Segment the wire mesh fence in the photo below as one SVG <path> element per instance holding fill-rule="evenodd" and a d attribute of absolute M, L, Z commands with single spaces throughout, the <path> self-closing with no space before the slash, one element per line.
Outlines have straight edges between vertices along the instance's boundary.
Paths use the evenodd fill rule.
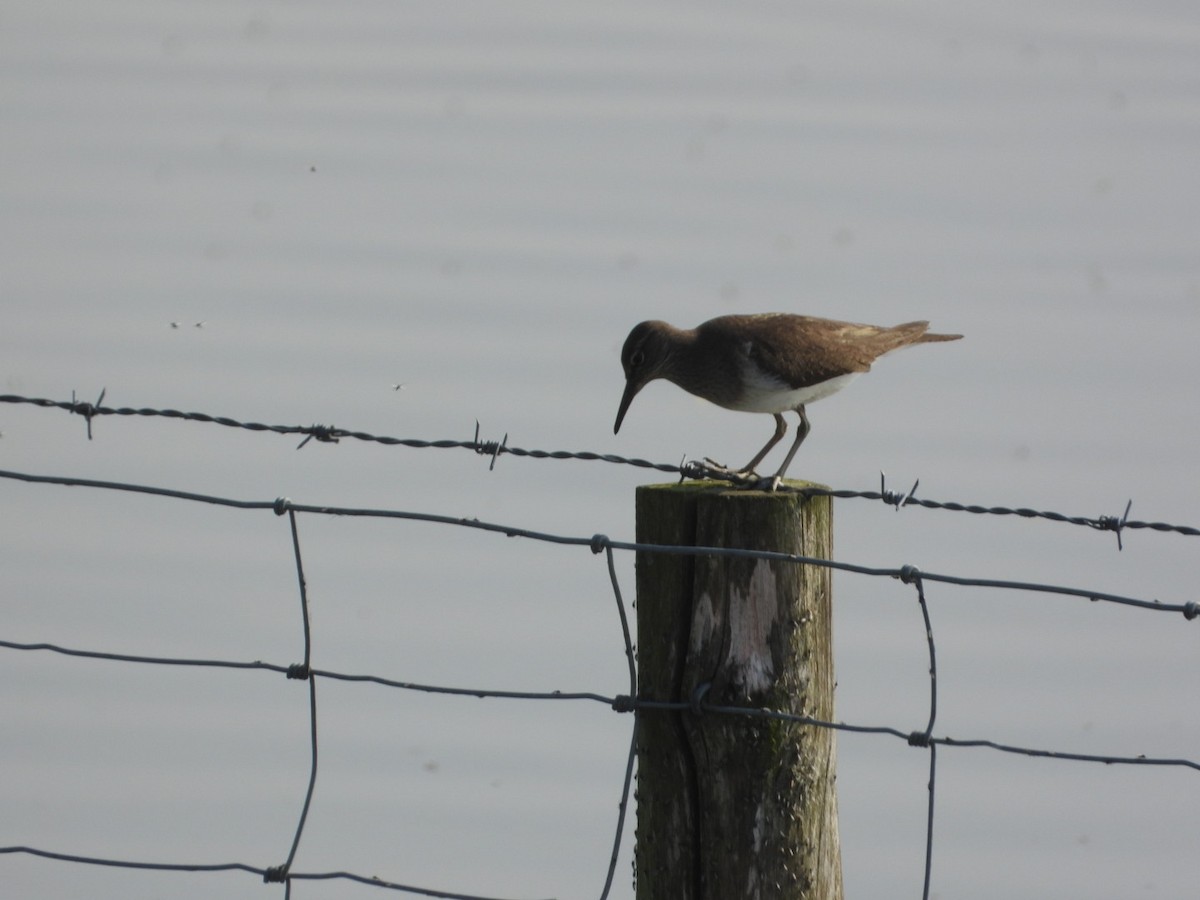
<path fill-rule="evenodd" d="M 937 732 L 938 682 L 936 628 L 925 595 L 932 584 L 1061 596 L 1169 615 L 1185 627 L 1200 614 L 1198 601 L 1183 598 L 1171 601 L 1113 593 L 1089 587 L 979 577 L 920 570 L 914 566 L 880 567 L 787 554 L 714 547 L 652 545 L 614 539 L 602 534 L 580 535 L 535 530 L 513 524 L 410 510 L 305 504 L 283 498 L 248 500 L 143 484 L 3 470 L 0 478 L 42 485 L 82 487 L 104 492 L 133 493 L 271 515 L 286 520 L 298 587 L 296 608 L 304 640 L 293 662 L 120 653 L 94 647 L 70 647 L 54 641 L 23 642 L 0 639 L 0 649 L 23 654 L 48 654 L 131 665 L 248 670 L 301 683 L 307 691 L 310 764 L 297 822 L 278 861 L 170 862 L 79 855 L 57 848 L 16 845 L 0 847 L 0 853 L 99 866 L 178 872 L 242 872 L 282 886 L 287 897 L 297 883 L 339 880 L 423 896 L 488 900 L 496 898 L 356 872 L 299 870 L 294 867 L 318 781 L 320 745 L 318 682 L 368 683 L 392 689 L 433 695 L 477 697 L 497 701 L 600 704 L 630 719 L 630 736 L 607 870 L 597 880 L 596 896 L 607 898 L 613 885 L 628 811 L 634 767 L 637 717 L 686 710 L 693 714 L 785 719 L 813 727 L 890 738 L 927 753 L 929 774 L 922 895 L 928 898 L 934 878 L 937 768 L 938 752 L 978 749 L 1071 762 L 1200 771 L 1200 760 L 1175 756 L 1081 753 L 1063 749 L 1019 745 L 985 737 L 951 737 Z M 603 557 L 627 666 L 628 691 L 518 691 L 483 685 L 465 687 L 403 681 L 367 672 L 334 671 L 312 665 L 312 629 L 303 560 L 300 519 L 325 516 L 405 521 L 475 531 L 573 548 Z M 785 565 L 818 566 L 897 583 L 914 596 L 921 614 L 928 653 L 928 716 L 922 727 L 817 720 L 763 708 L 715 705 L 700 697 L 665 703 L 639 699 L 634 643 L 615 562 L 616 553 L 653 553 L 757 558 Z M 2 395 L 0 402 L 26 404 L 84 417 L 90 439 L 94 419 L 103 416 L 159 417 L 303 438 L 300 447 L 313 440 L 332 443 L 346 438 L 415 449 L 463 449 L 486 457 L 493 468 L 501 456 L 510 455 L 542 460 L 600 461 L 676 474 L 683 478 L 707 478 L 718 474 L 704 462 L 685 461 L 675 465 L 587 452 L 525 450 L 501 441 L 480 440 L 478 429 L 470 440 L 424 440 L 380 436 L 326 426 L 284 426 L 242 422 L 225 417 L 171 410 L 103 407 L 103 391 L 95 404 Z M 805 489 L 839 498 L 881 502 L 898 510 L 911 505 L 933 510 L 1034 519 L 1115 533 L 1119 549 L 1125 530 L 1141 529 L 1190 537 L 1200 535 L 1196 527 L 1129 519 L 1130 503 L 1120 515 L 1078 516 L 1024 508 L 985 506 L 916 497 L 917 483 L 905 492 L 891 491 L 882 476 L 879 491 Z"/>

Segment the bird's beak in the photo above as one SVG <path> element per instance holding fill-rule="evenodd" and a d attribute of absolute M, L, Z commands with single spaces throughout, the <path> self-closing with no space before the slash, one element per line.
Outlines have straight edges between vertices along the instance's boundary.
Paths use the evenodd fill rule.
<path fill-rule="evenodd" d="M 644 382 L 640 382 L 635 379 L 628 379 L 623 395 L 621 399 L 614 427 L 614 434 L 618 433 L 629 406 L 636 395 L 644 385 Z"/>

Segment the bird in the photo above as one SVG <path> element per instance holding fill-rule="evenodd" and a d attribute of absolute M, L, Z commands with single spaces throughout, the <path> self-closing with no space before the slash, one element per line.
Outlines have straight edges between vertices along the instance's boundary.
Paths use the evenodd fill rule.
<path fill-rule="evenodd" d="M 642 321 L 631 330 L 621 350 L 621 361 L 626 381 L 613 430 L 618 433 L 633 399 L 649 382 L 663 378 L 695 395 L 727 409 L 773 415 L 776 429 L 764 447 L 740 470 L 716 469 L 740 482 L 777 491 L 785 473 L 810 430 L 805 406 L 839 391 L 886 353 L 914 344 L 959 340 L 963 335 L 930 333 L 928 321 L 914 321 L 890 327 L 869 325 L 787 313 L 718 316 L 691 329 L 680 329 L 660 320 Z M 761 480 L 754 470 L 788 430 L 782 414 L 791 410 L 799 415 L 796 438 L 774 477 Z"/>

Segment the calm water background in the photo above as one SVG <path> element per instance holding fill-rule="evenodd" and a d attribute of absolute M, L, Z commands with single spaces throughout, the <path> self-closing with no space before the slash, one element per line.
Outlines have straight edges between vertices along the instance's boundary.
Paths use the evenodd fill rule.
<path fill-rule="evenodd" d="M 770 420 L 720 411 L 660 382 L 637 398 L 620 436 L 612 436 L 624 334 L 644 317 L 690 325 L 720 313 L 784 310 L 888 324 L 922 317 L 967 339 L 891 357 L 837 398 L 809 409 L 815 429 L 790 474 L 840 487 L 909 486 L 930 498 L 1101 514 L 1196 524 L 1200 310 L 1200 13 L 1184 2 L 1017 3 L 149 3 L 9 3 L 0 14 L 0 383 L 6 393 L 156 407 L 420 438 L 508 437 L 514 446 L 743 461 L 770 433 Z M 135 860 L 279 864 L 286 856 L 307 777 L 307 697 L 302 685 L 259 673 L 177 670 L 0 653 L 0 843 Z M 597 897 L 607 861 L 630 722 L 600 706 L 444 699 L 320 682 L 321 773 L 296 869 L 342 869 L 433 888 L 514 897 Z M 429 683 L 514 689 L 624 691 L 624 661 L 603 559 L 590 553 L 429 525 L 301 517 L 300 531 L 313 607 L 314 665 Z M 286 520 L 159 499 L 2 482 L 0 637 L 138 654 L 298 661 L 301 635 Z M 470 453 L 311 443 L 169 420 L 97 420 L 91 443 L 77 417 L 7 405 L 0 409 L 0 468 L 159 485 L 238 498 L 403 508 L 573 534 L 633 537 L 633 487 L 655 477 L 624 466 L 502 458 L 493 472 Z M 939 653 L 939 734 L 1082 752 L 1200 758 L 1196 624 L 1072 599 L 933 586 L 928 590 Z M 1192 771 L 1070 764 L 971 750 L 940 753 L 933 887 L 938 897 L 1192 897 L 1200 872 L 1194 846 L 1200 785 Z M 1196 539 L 1137 531 L 1124 539 L 1067 526 L 844 502 L 836 507 L 836 558 L 966 575 L 1045 581 L 1174 602 L 1196 599 Z M 838 784 L 847 897 L 920 896 L 928 757 L 891 738 L 841 736 Z M 920 729 L 928 695 L 923 634 L 910 588 L 844 575 L 835 579 L 839 719 Z M 131 872 L 0 857 L 5 896 L 268 896 L 252 876 Z M 298 883 L 297 898 L 379 896 L 368 887 Z M 632 897 L 627 838 L 613 896 Z M 632 600 L 633 561 L 621 556 L 619 574 Z"/>

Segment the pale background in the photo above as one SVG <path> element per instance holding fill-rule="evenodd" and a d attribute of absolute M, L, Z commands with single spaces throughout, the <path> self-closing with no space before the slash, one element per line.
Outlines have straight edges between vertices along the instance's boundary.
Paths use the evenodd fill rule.
<path fill-rule="evenodd" d="M 1200 313 L 1200 12 L 1189 2 L 775 3 L 115 2 L 10 2 L 0 13 L 0 391 L 34 396 L 183 409 L 277 424 L 326 424 L 407 438 L 501 438 L 522 447 L 745 461 L 770 433 L 770 419 L 717 410 L 662 382 L 644 391 L 614 438 L 621 341 L 645 317 L 689 325 L 722 313 L 782 310 L 886 324 L 920 318 L 967 338 L 890 357 L 840 395 L 809 408 L 814 430 L 790 474 L 842 488 L 906 487 L 919 476 L 922 497 L 1105 515 L 1196 524 Z M 307 688 L 266 673 L 166 669 L 3 650 L 0 658 L 0 843 L 132 860 L 277 865 L 286 857 L 307 778 Z M 379 687 L 320 683 L 320 778 L 296 870 L 342 869 L 432 888 L 508 897 L 597 897 L 604 877 L 631 720 L 599 705 L 432 698 Z M 467 687 L 624 692 L 624 661 L 603 556 L 440 526 L 308 517 L 300 518 L 318 667 Z M 130 653 L 298 662 L 301 636 L 287 519 L 159 499 L 0 480 L 0 638 Z M 466 452 L 326 444 L 167 420 L 98 419 L 92 443 L 77 416 L 0 404 L 0 469 L 138 482 L 240 498 L 412 509 L 572 534 L 633 538 L 633 487 L 658 475 L 603 463 L 480 459 Z M 1080 752 L 1200 758 L 1197 622 L 1066 598 L 930 586 L 941 690 L 937 734 Z M 1200 780 L 1194 770 L 1071 764 L 973 750 L 940 753 L 932 893 L 941 898 L 1194 897 Z M 1130 531 L 1120 554 L 1113 535 L 1062 525 L 844 501 L 836 507 L 835 557 L 845 561 L 1079 586 L 1173 603 L 1196 599 L 1197 538 Z M 841 829 L 847 897 L 920 896 L 928 756 L 890 737 L 840 736 Z M 928 694 L 923 630 L 911 590 L 891 581 L 835 576 L 839 719 L 920 729 Z M 249 874 L 185 875 L 105 869 L 0 855 L 6 897 L 279 897 Z M 298 882 L 296 898 L 384 896 L 367 886 Z M 631 821 L 612 896 L 630 898 Z M 618 573 L 632 602 L 633 559 L 622 553 Z"/>

